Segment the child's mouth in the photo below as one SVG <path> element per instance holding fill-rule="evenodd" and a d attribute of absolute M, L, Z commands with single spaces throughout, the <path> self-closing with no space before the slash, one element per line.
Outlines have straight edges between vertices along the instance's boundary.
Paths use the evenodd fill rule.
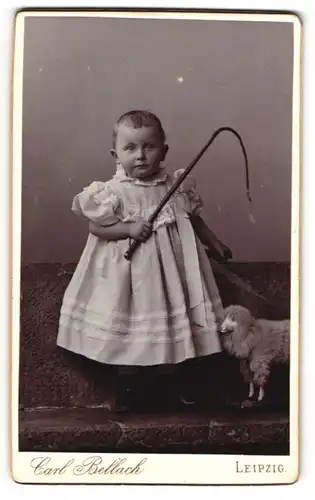
<path fill-rule="evenodd" d="M 140 173 L 144 173 L 150 170 L 150 166 L 148 165 L 136 165 L 134 169 Z"/>

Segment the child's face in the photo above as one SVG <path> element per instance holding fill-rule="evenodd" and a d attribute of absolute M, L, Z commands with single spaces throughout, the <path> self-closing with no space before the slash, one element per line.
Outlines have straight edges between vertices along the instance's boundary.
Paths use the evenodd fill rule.
<path fill-rule="evenodd" d="M 160 162 L 164 159 L 168 148 L 163 142 L 155 127 L 153 126 L 147 126 L 139 128 L 135 128 L 121 124 L 117 133 L 115 149 L 111 151 L 113 156 L 119 161 L 127 175 L 134 178 L 146 178 L 152 176 L 158 171 Z"/>

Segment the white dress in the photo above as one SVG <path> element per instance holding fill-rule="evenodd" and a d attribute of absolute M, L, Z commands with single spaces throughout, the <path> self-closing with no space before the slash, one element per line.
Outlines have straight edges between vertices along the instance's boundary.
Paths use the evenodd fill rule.
<path fill-rule="evenodd" d="M 128 239 L 116 241 L 105 241 L 89 233 L 84 250 L 64 296 L 61 310 L 57 343 L 61 347 L 103 363 L 122 365 L 153 365 L 182 362 L 186 359 L 220 352 L 220 345 L 217 333 L 217 320 L 222 317 L 222 305 L 209 260 L 202 245 L 194 233 L 189 216 L 201 211 L 201 202 L 193 185 L 189 187 L 179 189 L 167 204 L 153 224 L 153 233 L 147 241 L 139 246 L 129 262 L 123 257 L 132 242 Z M 94 182 L 74 198 L 72 211 L 102 225 L 112 224 L 116 221 L 131 221 L 140 216 L 147 219 L 174 182 L 174 177 L 182 171 L 169 175 L 162 168 L 154 179 L 149 181 L 128 178 L 120 168 L 112 179 L 106 182 Z"/>

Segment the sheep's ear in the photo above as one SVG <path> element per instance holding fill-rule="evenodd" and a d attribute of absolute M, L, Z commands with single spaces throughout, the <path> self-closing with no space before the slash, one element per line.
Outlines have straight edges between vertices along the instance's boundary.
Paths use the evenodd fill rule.
<path fill-rule="evenodd" d="M 250 324 L 253 325 L 254 325 L 254 324 L 256 320 L 256 319 L 251 313 L 250 315 Z"/>
<path fill-rule="evenodd" d="M 222 315 L 221 313 L 218 319 L 218 322 L 221 324 L 226 318 L 227 315 L 226 310 L 225 308 L 222 313 Z"/>
<path fill-rule="evenodd" d="M 255 318 L 252 316 L 250 316 L 249 323 L 248 328 L 249 326 L 249 331 L 252 332 L 254 328 L 255 324 Z"/>

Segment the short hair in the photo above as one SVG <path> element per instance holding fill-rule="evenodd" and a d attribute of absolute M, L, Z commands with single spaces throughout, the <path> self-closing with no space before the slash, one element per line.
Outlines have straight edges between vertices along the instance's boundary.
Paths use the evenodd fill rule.
<path fill-rule="evenodd" d="M 112 138 L 112 144 L 115 149 L 116 144 L 116 140 L 118 131 L 120 125 L 124 124 L 131 127 L 135 128 L 139 128 L 147 126 L 155 126 L 160 137 L 164 144 L 166 138 L 165 133 L 160 120 L 156 115 L 148 111 L 144 110 L 131 110 L 121 116 L 117 121 L 114 127 Z"/>

